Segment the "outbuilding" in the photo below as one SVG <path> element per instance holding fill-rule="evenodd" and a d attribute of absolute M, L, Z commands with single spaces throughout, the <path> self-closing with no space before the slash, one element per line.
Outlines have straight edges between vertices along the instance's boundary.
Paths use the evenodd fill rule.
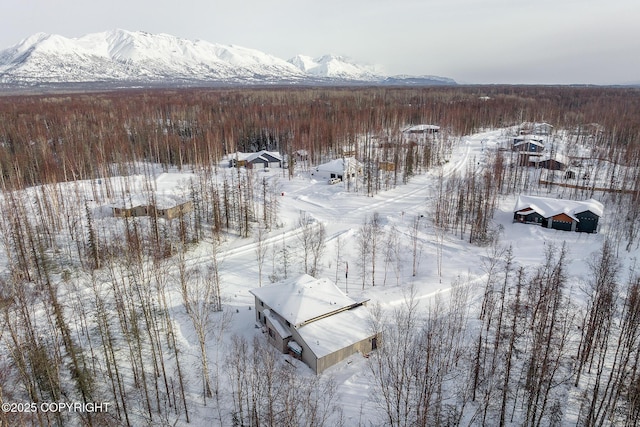
<path fill-rule="evenodd" d="M 405 135 L 416 134 L 434 134 L 439 132 L 440 128 L 439 126 L 430 124 L 421 124 L 417 125 L 410 126 L 402 131 Z"/>
<path fill-rule="evenodd" d="M 529 165 L 538 168 L 546 169 L 551 170 L 562 170 L 566 169 L 568 162 L 568 158 L 560 154 L 545 154 L 535 157 L 531 157 L 529 160 Z"/>

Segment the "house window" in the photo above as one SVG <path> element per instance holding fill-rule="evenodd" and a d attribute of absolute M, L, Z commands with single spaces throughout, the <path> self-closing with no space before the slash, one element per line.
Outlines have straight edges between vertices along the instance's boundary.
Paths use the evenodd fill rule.
<path fill-rule="evenodd" d="M 263 306 L 264 306 L 264 305 L 263 301 L 260 301 L 260 305 Z"/>
<path fill-rule="evenodd" d="M 269 336 L 272 338 L 276 337 L 274 335 L 274 334 L 273 330 L 270 328 L 269 327 L 268 332 Z"/>

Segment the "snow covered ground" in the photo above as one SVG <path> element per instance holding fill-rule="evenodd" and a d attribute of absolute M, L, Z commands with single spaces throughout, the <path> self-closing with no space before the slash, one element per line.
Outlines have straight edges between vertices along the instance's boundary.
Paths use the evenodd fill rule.
<path fill-rule="evenodd" d="M 484 289 L 485 261 L 492 256 L 490 248 L 475 246 L 455 235 L 445 234 L 440 244 L 431 220 L 438 176 L 467 173 L 471 164 L 480 172 L 505 138 L 505 130 L 492 130 L 460 139 L 447 163 L 424 174 L 412 177 L 408 183 L 370 197 L 347 190 L 346 183 L 330 185 L 324 180 L 314 180 L 308 172 L 296 171 L 291 181 L 278 169 L 251 172 L 273 183 L 277 182 L 281 193 L 278 212 L 280 227 L 269 232 L 264 241 L 269 249 L 262 282 L 267 283 L 271 267 L 270 253 L 287 244 L 295 251 L 299 244 L 298 219 L 302 211 L 325 226 L 327 233 L 326 249 L 318 276 L 336 280 L 337 285 L 353 298 L 367 297 L 372 305 L 378 304 L 387 312 L 404 303 L 409 288 L 413 287 L 420 308 L 426 308 L 436 295 L 445 297 L 454 282 L 468 285 L 471 291 L 471 313 L 477 310 Z M 515 196 L 501 198 L 493 219 L 495 228 L 500 230 L 499 245 L 513 247 L 516 264 L 530 267 L 543 263 L 546 247 L 566 243 L 569 253 L 569 285 L 585 280 L 588 263 L 600 249 L 608 231 L 606 208 L 599 234 L 572 233 L 512 222 Z M 224 310 L 232 316 L 223 337 L 211 337 L 208 343 L 209 354 L 222 363 L 228 355 L 232 336 L 245 336 L 249 342 L 262 331 L 255 328 L 254 297 L 248 292 L 259 284 L 255 239 L 230 236 L 223 242 L 219 256 Z M 405 250 L 400 270 L 386 272 L 381 261 L 376 272 L 375 286 L 370 286 L 370 278 L 363 289 L 358 263 L 357 230 L 376 212 L 385 232 L 395 227 L 403 240 L 408 243 L 412 224 L 418 220 L 420 253 L 416 273 L 412 275 L 412 255 Z M 366 425 L 380 421 L 380 411 L 370 396 L 373 386 L 366 358 L 355 355 L 329 369 L 321 375 L 335 379 L 338 387 L 338 397 L 347 425 Z M 180 289 L 170 289 L 170 305 L 178 325 L 178 341 L 186 361 L 193 425 L 211 425 L 216 419 L 211 406 L 201 406 L 199 382 L 198 343 L 181 303 Z M 188 194 L 188 180 L 195 175 L 191 173 L 160 173 L 155 181 L 155 190 L 159 195 Z M 203 241 L 187 253 L 190 263 L 210 262 L 211 242 Z M 116 223 L 118 219 L 108 217 L 107 203 L 93 205 L 98 221 Z M 621 251 L 623 266 L 631 266 L 638 254 L 637 250 L 631 253 Z M 131 177 L 131 192 L 144 187 L 144 180 L 140 177 Z M 552 197 L 556 194 L 534 186 L 530 194 Z M 293 258 L 290 275 L 302 273 L 301 264 Z M 296 364 L 300 376 L 313 375 L 303 364 Z M 438 275 L 437 252 L 442 249 L 442 274 Z M 584 297 L 579 289 L 572 289 L 578 299 Z M 345 277 L 347 262 L 350 273 Z"/>
<path fill-rule="evenodd" d="M 370 298 L 372 306 L 378 303 L 387 311 L 404 303 L 409 288 L 413 286 L 422 307 L 426 307 L 435 295 L 445 296 L 455 280 L 471 286 L 473 303 L 479 303 L 483 290 L 485 273 L 482 261 L 491 256 L 488 248 L 471 245 L 457 236 L 444 235 L 442 276 L 438 276 L 436 263 L 437 237 L 429 217 L 433 205 L 434 187 L 440 171 L 437 167 L 426 174 L 413 177 L 407 184 L 371 197 L 346 191 L 345 184 L 332 185 L 311 179 L 308 173 L 300 172 L 291 180 L 282 177 L 279 169 L 261 173 L 269 179 L 279 181 L 282 191 L 279 213 L 283 227 L 270 233 L 267 242 L 280 246 L 283 239 L 293 245 L 297 244 L 295 228 L 300 212 L 305 212 L 324 224 L 327 230 L 327 249 L 319 276 L 337 279 L 337 285 L 351 296 Z M 571 260 L 570 275 L 584 279 L 589 261 L 600 248 L 607 231 L 606 213 L 600 234 L 571 233 L 512 222 L 515 197 L 504 197 L 494 218 L 495 225 L 501 225 L 500 246 L 513 246 L 516 263 L 525 266 L 537 266 L 543 263 L 546 245 L 567 243 Z M 398 286 L 394 273 L 389 272 L 384 285 L 382 265 L 378 268 L 375 288 L 367 285 L 363 291 L 357 261 L 358 257 L 357 230 L 374 212 L 378 213 L 385 230 L 393 226 L 400 230 L 404 239 L 409 240 L 409 228 L 416 217 L 420 218 L 419 236 L 422 247 L 417 274 L 412 276 L 411 254 L 406 252 Z M 235 312 L 228 334 L 243 335 L 250 339 L 261 332 L 254 328 L 254 312 L 248 309 L 255 303 L 249 291 L 258 284 L 254 242 L 237 238 L 226 243 L 222 271 L 225 304 Z M 360 355 L 355 355 L 322 374 L 333 378 L 338 382 L 339 398 L 348 426 L 379 420 L 379 410 L 369 397 L 372 387 L 367 360 Z M 463 138 L 442 170 L 442 175 L 464 174 L 473 161 L 480 170 L 504 138 L 504 130 L 496 130 Z M 339 260 L 335 258 L 338 236 L 342 246 Z M 545 190 L 534 190 L 532 194 L 550 195 Z M 344 277 L 346 262 L 350 266 L 348 279 Z M 628 254 L 627 262 L 631 262 L 635 254 Z M 197 248 L 192 255 L 199 256 Z"/>

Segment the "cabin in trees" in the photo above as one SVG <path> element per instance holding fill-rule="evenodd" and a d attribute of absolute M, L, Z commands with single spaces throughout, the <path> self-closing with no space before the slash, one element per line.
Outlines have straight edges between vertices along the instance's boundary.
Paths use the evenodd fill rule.
<path fill-rule="evenodd" d="M 239 167 L 254 168 L 258 169 L 282 167 L 283 163 L 283 159 L 278 152 L 272 152 L 264 150 L 256 153 L 241 153 L 239 152 L 232 155 L 229 161 L 229 167 Z"/>
<path fill-rule="evenodd" d="M 436 125 L 428 124 L 420 124 L 418 125 L 414 125 L 407 128 L 402 131 L 404 135 L 430 135 L 438 133 L 440 129 L 440 127 Z"/>
<path fill-rule="evenodd" d="M 543 135 L 550 135 L 553 130 L 553 126 L 547 123 L 543 122 L 539 123 L 540 122 L 525 122 L 520 125 L 520 129 L 519 133 L 522 135 L 526 134 Z"/>
<path fill-rule="evenodd" d="M 149 216 L 149 205 L 147 201 L 142 199 L 138 196 L 132 196 L 125 201 L 117 203 L 112 206 L 112 212 L 114 217 L 120 217 L 122 218 L 129 217 Z"/>
<path fill-rule="evenodd" d="M 538 168 L 553 170 L 565 170 L 569 162 L 568 158 L 562 155 L 558 154 L 552 154 L 544 154 L 540 156 L 531 156 L 529 159 L 529 166 L 532 166 Z"/>
<path fill-rule="evenodd" d="M 537 153 L 544 151 L 545 146 L 543 138 L 538 136 L 528 134 L 530 135 L 519 135 L 514 138 L 513 143 L 513 151 Z"/>
<path fill-rule="evenodd" d="M 308 151 L 303 149 L 298 149 L 300 150 L 295 151 L 294 156 L 295 161 L 300 161 L 305 162 L 309 160 L 309 155 Z"/>
<path fill-rule="evenodd" d="M 329 180 L 330 179 L 337 178 L 343 180 L 353 179 L 362 174 L 362 164 L 352 157 L 347 157 L 338 159 L 319 165 L 311 172 L 311 176 L 316 178 Z"/>
<path fill-rule="evenodd" d="M 352 147 L 345 146 L 340 149 L 340 153 L 342 157 L 355 157 L 357 153 L 356 154 L 356 149 L 353 147 Z"/>
<path fill-rule="evenodd" d="M 176 201 L 171 199 L 167 199 L 159 198 L 153 207 L 155 210 L 155 215 L 160 218 L 169 219 L 174 219 L 194 210 L 193 202 L 189 200 L 185 201 Z"/>
<path fill-rule="evenodd" d="M 421 124 L 417 125 L 414 125 L 407 128 L 402 131 L 404 139 L 410 142 L 417 143 L 426 143 L 427 140 L 433 140 L 440 131 L 440 127 L 436 125 L 428 124 Z"/>
<path fill-rule="evenodd" d="M 380 161 L 379 163 L 378 161 L 378 169 L 386 172 L 392 172 L 396 170 L 396 164 L 395 162 L 387 161 Z"/>
<path fill-rule="evenodd" d="M 366 305 L 367 300 L 354 300 L 342 292 L 334 283 L 327 279 L 316 279 L 306 274 L 283 282 L 254 289 L 250 291 L 255 296 L 256 321 L 266 334 L 268 341 L 280 351 L 304 362 L 317 374 L 358 352 L 365 355 L 377 348 L 381 335 L 371 331 L 370 315 Z"/>
<path fill-rule="evenodd" d="M 531 196 L 523 196 L 519 196 L 514 209 L 514 222 L 542 225 L 542 227 L 560 230 L 593 233 L 597 233 L 599 219 L 603 214 L 603 204 L 596 200 L 592 199 L 584 201 L 578 201 Z"/>
<path fill-rule="evenodd" d="M 172 197 L 159 195 L 153 198 L 152 202 L 137 196 L 133 196 L 124 202 L 112 206 L 113 217 L 132 217 L 153 216 L 170 220 L 181 216 L 194 210 L 193 202 L 189 200 L 177 199 Z"/>

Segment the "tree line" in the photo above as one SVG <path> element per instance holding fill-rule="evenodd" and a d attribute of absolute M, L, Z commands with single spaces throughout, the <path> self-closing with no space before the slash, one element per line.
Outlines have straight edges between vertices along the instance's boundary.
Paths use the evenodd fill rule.
<path fill-rule="evenodd" d="M 285 88 L 150 90 L 128 90 L 98 93 L 24 95 L 0 97 L 0 175 L 4 187 L 21 188 L 28 185 L 113 176 L 133 171 L 139 172 L 139 162 L 144 161 L 181 168 L 191 166 L 215 167 L 224 156 L 237 151 L 249 152 L 266 149 L 293 156 L 296 151 L 305 149 L 313 165 L 340 154 L 344 146 L 352 146 L 359 158 L 367 159 L 372 156 L 369 141 L 357 141 L 357 135 L 383 135 L 389 143 L 401 140 L 400 132 L 405 125 L 427 123 L 436 124 L 452 136 L 466 135 L 482 129 L 516 125 L 524 121 L 546 120 L 563 129 L 572 129 L 596 123 L 604 128 L 594 141 L 609 158 L 629 164 L 638 158 L 639 106 L 637 89 L 627 88 L 511 87 L 481 87 L 377 88 Z M 431 153 L 409 153 L 417 163 L 412 167 L 430 163 Z M 398 163 L 398 153 L 389 148 L 381 152 L 385 157 L 376 160 Z M 410 160 L 402 170 L 412 168 Z"/>
<path fill-rule="evenodd" d="M 590 267 L 590 278 L 571 290 L 568 282 L 569 250 L 565 247 L 548 246 L 542 265 L 526 269 L 518 264 L 513 248 L 495 246 L 486 258 L 484 294 L 476 310 L 470 298 L 469 286 L 454 282 L 449 298 L 435 297 L 426 302 L 419 302 L 412 291 L 408 292 L 403 305 L 385 315 L 378 312 L 372 328 L 383 331 L 384 344 L 372 357 L 369 366 L 374 383 L 373 397 L 384 419 L 381 425 L 400 426 L 465 425 L 494 425 L 555 426 L 571 424 L 586 426 L 616 425 L 633 426 L 640 422 L 638 406 L 639 350 L 640 329 L 637 321 L 640 281 L 636 270 L 623 274 L 609 244 L 606 240 Z"/>
<path fill-rule="evenodd" d="M 267 280 L 277 281 L 297 270 L 319 275 L 328 240 L 323 224 L 301 211 L 295 240 L 266 239 L 267 233 L 279 229 L 279 180 L 268 181 L 249 171 L 217 167 L 223 156 L 238 150 L 272 149 L 291 156 L 300 148 L 308 152 L 310 165 L 335 155 L 345 146 L 353 146 L 366 165 L 362 192 L 369 195 L 402 183 L 444 161 L 459 136 L 479 130 L 544 118 L 566 129 L 597 121 L 605 130 L 576 142 L 592 144 L 602 156 L 628 166 L 638 165 L 638 97 L 635 89 L 573 88 L 450 88 L 282 89 L 150 91 L 0 98 L 1 246 L 6 262 L 0 281 L 2 320 L 0 378 L 4 401 L 94 401 L 105 395 L 115 406 L 113 414 L 82 414 L 82 425 L 172 424 L 179 420 L 189 421 L 206 407 L 213 421 L 243 425 L 321 425 L 343 423 L 333 382 L 300 377 L 293 368 L 282 367 L 262 342 L 227 336 L 229 313 L 225 308 L 221 276 L 225 257 L 220 248 L 229 237 L 253 238 L 261 286 L 265 267 Z M 637 424 L 640 417 L 637 320 L 639 283 L 636 272 L 621 272 L 615 255 L 637 244 L 638 194 L 609 194 L 608 201 L 619 207 L 611 218 L 611 236 L 590 268 L 591 277 L 576 289 L 567 285 L 567 247 L 549 247 L 542 266 L 528 269 L 518 266 L 511 248 L 496 249 L 500 231 L 491 221 L 499 198 L 533 186 L 524 166 L 511 167 L 499 151 L 483 171 L 470 164 L 466 173 L 438 177 L 426 218 L 412 217 L 408 229 L 385 228 L 375 212 L 356 230 L 358 287 L 400 285 L 402 276 L 419 275 L 426 224 L 435 229 L 438 273 L 442 275 L 444 236 L 454 236 L 495 251 L 487 257 L 485 289 L 476 316 L 467 289 L 457 282 L 448 301 L 436 299 L 424 312 L 409 292 L 405 306 L 389 313 L 377 311 L 371 327 L 384 332 L 385 345 L 369 360 L 376 402 L 388 425 L 507 424 L 521 419 L 527 425 L 556 425 L 571 416 L 580 425 Z M 134 173 L 151 183 L 155 166 L 193 170 L 194 179 L 181 191 L 194 205 L 193 213 L 169 222 L 153 217 L 112 219 L 93 207 L 113 200 L 128 201 Z M 446 136 L 438 147 L 404 143 L 400 130 L 408 123 L 438 123 Z M 76 414 L 35 413 L 29 421 L 39 425 L 68 424 Z M 183 313 L 193 339 L 192 354 L 185 355 L 174 313 Z M 335 241 L 336 282 L 343 249 L 339 236 Z M 197 245 L 207 245 L 206 257 L 193 259 L 188 252 Z M 581 406 L 569 415 L 562 403 L 570 396 Z M 390 160 L 396 169 L 379 174 L 375 165 Z M 187 370 L 197 369 L 198 384 L 190 384 Z M 638 175 L 627 177 L 638 189 Z M 150 201 L 158 195 L 145 189 Z M 586 303 L 571 300 L 578 293 Z"/>

